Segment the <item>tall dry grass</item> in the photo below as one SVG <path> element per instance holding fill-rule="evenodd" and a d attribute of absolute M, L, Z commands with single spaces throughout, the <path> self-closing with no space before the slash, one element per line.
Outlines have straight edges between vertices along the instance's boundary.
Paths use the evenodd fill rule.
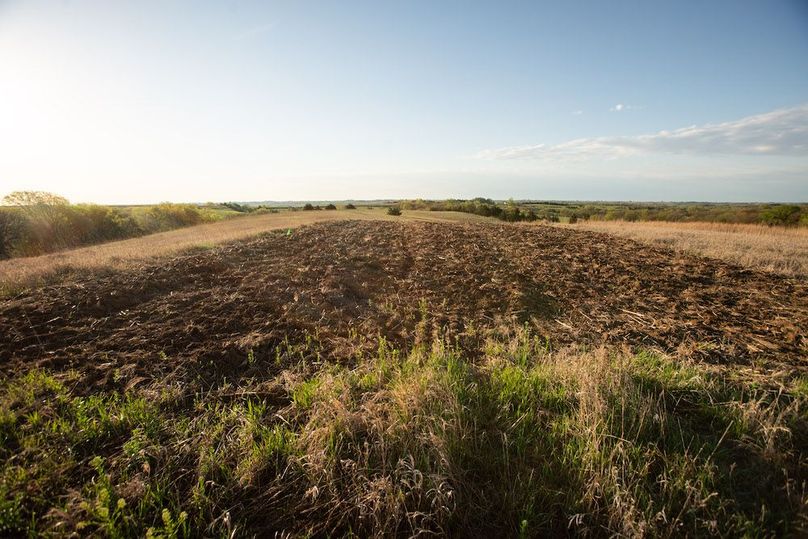
<path fill-rule="evenodd" d="M 783 388 L 749 389 L 685 358 L 615 349 L 549 351 L 544 340 L 519 328 L 509 338 L 489 340 L 482 359 L 470 363 L 461 351 L 442 341 L 404 354 L 382 347 L 376 357 L 351 369 L 333 369 L 291 384 L 307 397 L 293 399 L 301 426 L 297 439 L 304 489 L 309 495 L 297 509 L 321 516 L 299 531 L 317 534 L 340 534 L 350 529 L 362 535 L 552 536 L 571 533 L 592 536 L 753 535 L 805 531 L 808 503 L 805 482 L 804 395 Z"/>
<path fill-rule="evenodd" d="M 0 208 L 0 259 L 41 255 L 67 249 L 136 237 L 221 220 L 228 212 L 216 211 L 187 204 L 164 203 L 136 209 L 89 204 L 72 205 L 60 197 L 44 193 L 30 193 L 31 204 Z"/>
<path fill-rule="evenodd" d="M 716 258 L 753 269 L 803 278 L 808 276 L 808 227 L 791 228 L 749 224 L 648 222 L 604 221 L 588 221 L 566 226 L 581 229 L 607 233 L 682 252 Z"/>
<path fill-rule="evenodd" d="M 73 395 L 78 381 L 37 371 L 0 383 L 0 434 L 7 443 L 0 453 L 0 531 L 12 535 L 47 533 L 128 537 L 160 532 L 166 536 L 387 537 L 395 536 L 512 537 L 591 536 L 595 537 L 744 536 L 803 536 L 808 530 L 806 378 L 769 379 L 757 387 L 685 358 L 618 349 L 552 351 L 540 337 L 516 326 L 508 335 L 492 336 L 474 360 L 444 337 L 403 351 L 381 343 L 377 352 L 334 363 L 321 363 L 316 336 L 301 344 L 281 343 L 276 350 L 246 354 L 244 367 L 259 377 L 238 377 L 218 386 L 161 384 L 120 394 L 101 390 L 90 396 Z"/>

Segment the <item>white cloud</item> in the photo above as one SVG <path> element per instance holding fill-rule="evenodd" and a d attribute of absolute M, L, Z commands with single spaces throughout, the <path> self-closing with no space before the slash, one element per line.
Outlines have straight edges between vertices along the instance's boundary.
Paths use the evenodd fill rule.
<path fill-rule="evenodd" d="M 609 109 L 610 112 L 623 112 L 631 110 L 638 110 L 646 108 L 643 106 L 631 105 L 623 103 L 618 103 Z"/>
<path fill-rule="evenodd" d="M 572 110 L 572 115 L 580 116 L 585 112 L 582 110 L 574 110 L 573 112 Z"/>
<path fill-rule="evenodd" d="M 477 156 L 486 159 L 582 160 L 597 158 L 611 159 L 635 155 L 661 153 L 672 154 L 719 155 L 775 155 L 808 156 L 808 104 L 793 108 L 781 109 L 728 122 L 688 127 L 639 136 L 614 136 L 576 139 L 553 145 L 540 144 L 484 150 Z"/>

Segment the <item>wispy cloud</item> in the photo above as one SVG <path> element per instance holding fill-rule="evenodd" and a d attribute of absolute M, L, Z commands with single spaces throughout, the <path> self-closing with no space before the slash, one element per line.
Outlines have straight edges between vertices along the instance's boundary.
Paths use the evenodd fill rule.
<path fill-rule="evenodd" d="M 636 105 L 632 105 L 623 103 L 619 103 L 609 108 L 609 112 L 623 112 L 631 110 L 640 110 L 645 108 L 645 106 L 641 105 L 640 106 Z"/>
<path fill-rule="evenodd" d="M 570 114 L 577 116 L 583 115 L 584 111 L 582 110 L 575 110 Z"/>
<path fill-rule="evenodd" d="M 781 109 L 728 122 L 689 127 L 639 136 L 616 136 L 576 139 L 553 145 L 539 144 L 486 150 L 478 154 L 479 158 L 492 159 L 577 160 L 594 159 L 611 159 L 635 155 L 656 153 L 710 155 L 808 155 L 808 104 L 793 108 Z"/>

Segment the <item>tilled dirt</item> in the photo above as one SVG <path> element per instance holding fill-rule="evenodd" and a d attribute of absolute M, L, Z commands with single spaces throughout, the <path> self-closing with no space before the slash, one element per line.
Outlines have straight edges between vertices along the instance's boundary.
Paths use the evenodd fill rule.
<path fill-rule="evenodd" d="M 376 346 L 379 336 L 404 347 L 422 338 L 423 328 L 449 336 L 473 353 L 485 331 L 517 322 L 530 324 L 554 346 L 613 343 L 672 350 L 685 345 L 709 360 L 741 363 L 760 357 L 802 368 L 808 366 L 805 330 L 808 325 L 808 288 L 804 283 L 703 258 L 682 255 L 602 234 L 551 227 L 487 224 L 408 223 L 357 221 L 319 224 L 199 251 L 126 271 L 90 274 L 69 283 L 35 290 L 0 301 L 0 369 L 8 374 L 36 366 L 80 371 L 88 387 L 114 383 L 130 386 L 146 381 L 199 376 L 208 364 L 231 379 L 257 371 L 252 365 L 269 365 L 281 348 L 315 338 L 321 345 L 319 361 L 348 361 L 355 348 Z"/>

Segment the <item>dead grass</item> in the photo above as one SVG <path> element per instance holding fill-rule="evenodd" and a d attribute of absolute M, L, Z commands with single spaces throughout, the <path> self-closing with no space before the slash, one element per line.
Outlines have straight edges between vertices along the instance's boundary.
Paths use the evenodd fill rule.
<path fill-rule="evenodd" d="M 339 363 L 321 363 L 314 337 L 302 349 L 282 343 L 273 354 L 244 357 L 244 368 L 254 367 L 260 376 L 180 387 L 162 384 L 124 391 L 121 383 L 88 396 L 78 395 L 76 374 L 34 370 L 0 382 L 0 531 L 4 535 L 156 536 L 397 537 L 428 535 L 458 537 L 641 536 L 802 536 L 806 531 L 806 395 L 793 382 L 770 379 L 765 387 L 735 383 L 690 358 L 616 348 L 549 350 L 544 339 L 516 326 L 506 335 L 490 335 L 475 362 L 444 338 L 403 351 L 381 343 L 376 352 Z"/>
<path fill-rule="evenodd" d="M 602 221 L 590 221 L 566 226 L 617 235 L 635 240 L 684 252 L 720 259 L 753 269 L 799 277 L 808 277 L 808 228 L 789 228 L 747 224 L 695 223 Z"/>
<path fill-rule="evenodd" d="M 391 220 L 457 222 L 482 221 L 483 217 L 455 212 L 406 211 L 399 217 L 387 216 L 384 208 L 360 209 L 355 210 L 323 211 L 282 211 L 278 213 L 251 216 L 179 229 L 140 237 L 31 257 L 14 258 L 0 261 L 0 295 L 12 293 L 21 289 L 51 281 L 60 276 L 68 275 L 81 270 L 102 268 L 121 269 L 151 258 L 167 255 L 191 248 L 210 248 L 219 244 L 256 235 L 268 231 L 303 226 L 325 221 L 344 220 Z"/>

